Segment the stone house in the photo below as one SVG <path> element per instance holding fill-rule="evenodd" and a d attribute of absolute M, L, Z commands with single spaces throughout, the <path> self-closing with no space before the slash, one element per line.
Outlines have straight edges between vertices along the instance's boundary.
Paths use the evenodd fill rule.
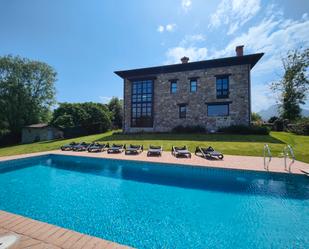
<path fill-rule="evenodd" d="M 183 57 L 180 64 L 168 65 L 114 72 L 124 80 L 124 121 L 123 128 L 125 133 L 138 132 L 167 132 L 179 125 L 199 125 L 204 127 L 208 130 L 217 130 L 218 128 L 233 125 L 249 125 L 251 118 L 251 95 L 250 76 L 251 70 L 264 54 L 262 53 L 243 55 L 243 46 L 236 46 L 236 56 L 216 59 L 193 62 L 189 63 L 189 57 Z"/>
<path fill-rule="evenodd" d="M 64 137 L 63 136 L 63 132 L 60 130 L 54 127 L 44 123 L 40 124 L 35 124 L 23 127 L 22 132 L 22 143 L 29 143 L 36 142 L 40 141 L 51 140 Z"/>

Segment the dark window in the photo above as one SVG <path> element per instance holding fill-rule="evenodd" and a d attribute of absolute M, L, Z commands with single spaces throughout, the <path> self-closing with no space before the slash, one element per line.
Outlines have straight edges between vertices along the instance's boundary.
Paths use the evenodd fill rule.
<path fill-rule="evenodd" d="M 229 114 L 229 104 L 208 104 L 207 113 L 208 116 L 228 116 Z"/>
<path fill-rule="evenodd" d="M 220 76 L 216 78 L 216 88 L 217 98 L 228 98 L 229 96 L 229 77 L 227 76 Z"/>
<path fill-rule="evenodd" d="M 131 125 L 133 127 L 152 127 L 153 125 L 153 114 L 152 110 L 153 100 L 153 81 L 151 80 L 139 80 L 141 81 L 136 81 L 132 82 L 132 94 Z"/>
<path fill-rule="evenodd" d="M 179 105 L 179 118 L 186 118 L 187 106 L 188 105 L 181 104 L 183 105 Z"/>
<path fill-rule="evenodd" d="M 190 82 L 190 92 L 197 92 L 197 80 L 195 79 L 191 79 Z"/>
<path fill-rule="evenodd" d="M 177 81 L 171 81 L 170 92 L 172 93 L 176 93 L 177 91 Z"/>

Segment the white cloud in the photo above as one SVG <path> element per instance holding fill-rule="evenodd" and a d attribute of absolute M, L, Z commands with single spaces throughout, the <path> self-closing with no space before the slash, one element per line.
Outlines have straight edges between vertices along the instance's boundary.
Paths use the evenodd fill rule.
<path fill-rule="evenodd" d="M 185 56 L 189 57 L 190 61 L 196 61 L 205 59 L 207 56 L 207 52 L 208 52 L 206 48 L 189 47 L 185 48 L 186 47 L 177 46 L 179 47 L 170 48 L 166 53 L 166 55 L 167 59 L 165 63 L 167 64 L 180 63 L 180 59 L 184 56 Z"/>
<path fill-rule="evenodd" d="M 249 52 L 249 53 L 264 52 L 265 55 L 262 61 L 258 63 L 255 69 L 255 73 L 263 74 L 272 72 L 275 72 L 281 68 L 281 58 L 285 56 L 288 50 L 292 50 L 301 46 L 309 46 L 309 20 L 300 19 L 300 20 L 285 19 L 282 17 L 273 15 L 264 19 L 258 24 L 256 26 L 252 26 L 247 32 L 242 34 L 230 41 L 228 45 L 223 50 L 215 51 L 211 54 L 211 57 L 218 57 L 234 55 L 236 46 L 241 44 L 245 45 L 245 51 Z"/>
<path fill-rule="evenodd" d="M 195 34 L 193 35 L 186 35 L 179 44 L 178 46 L 170 48 L 166 53 L 166 58 L 167 58 L 165 62 L 167 64 L 180 63 L 180 59 L 184 56 L 185 56 L 189 57 L 190 61 L 195 61 L 202 60 L 206 59 L 207 53 L 208 52 L 207 48 L 203 47 L 198 47 L 197 45 L 202 42 L 206 39 L 204 35 L 202 34 Z"/>
<path fill-rule="evenodd" d="M 163 33 L 164 31 L 169 32 L 171 32 L 175 30 L 176 26 L 176 24 L 166 24 L 168 25 L 163 26 L 165 25 L 159 25 L 157 29 L 158 32 Z"/>
<path fill-rule="evenodd" d="M 211 15 L 209 27 L 216 28 L 222 25 L 228 25 L 228 30 L 227 34 L 230 35 L 232 34 L 257 14 L 261 7 L 260 4 L 260 0 L 222 0 L 219 4 L 215 13 Z"/>
<path fill-rule="evenodd" d="M 110 102 L 110 100 L 114 97 L 110 96 L 99 96 L 99 98 L 103 104 L 106 104 Z"/>
<path fill-rule="evenodd" d="M 157 29 L 157 31 L 161 33 L 164 32 L 165 28 L 163 25 L 159 25 Z"/>
<path fill-rule="evenodd" d="M 251 102 L 252 104 L 252 111 L 257 112 L 261 110 L 266 109 L 270 106 L 274 104 L 276 104 L 276 100 L 273 95 L 273 93 L 270 89 L 268 85 L 262 84 L 252 84 L 251 92 L 252 98 Z"/>
<path fill-rule="evenodd" d="M 176 25 L 177 24 L 167 24 L 165 28 L 167 30 L 165 31 L 171 32 L 175 29 Z"/>
<path fill-rule="evenodd" d="M 192 1 L 190 0 L 182 0 L 181 3 L 182 9 L 187 12 L 191 7 L 192 5 Z"/>
<path fill-rule="evenodd" d="M 184 39 L 180 42 L 180 46 L 193 46 L 198 43 L 201 42 L 205 41 L 206 39 L 206 37 L 202 34 L 197 34 L 193 35 L 186 35 Z"/>

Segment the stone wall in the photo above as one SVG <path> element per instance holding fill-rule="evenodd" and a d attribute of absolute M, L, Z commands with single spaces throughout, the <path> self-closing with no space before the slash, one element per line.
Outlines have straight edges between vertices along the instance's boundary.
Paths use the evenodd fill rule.
<path fill-rule="evenodd" d="M 152 132 L 164 132 L 172 130 L 176 125 L 199 125 L 203 126 L 209 130 L 215 130 L 220 127 L 227 126 L 234 124 L 241 124 L 248 125 L 250 122 L 250 82 L 250 65 L 235 65 L 237 66 L 222 67 L 199 70 L 169 73 L 157 75 L 154 81 L 154 97 L 153 108 L 154 124 L 152 128 L 136 128 L 130 127 L 131 113 L 131 83 L 127 78 L 124 82 L 124 107 L 125 111 L 124 124 L 124 132 L 137 132 L 141 131 Z M 207 106 L 206 102 L 230 102 L 229 111 L 229 116 L 219 117 L 211 117 L 207 116 Z M 229 79 L 229 98 L 221 99 L 216 99 L 216 75 L 221 75 L 223 74 L 230 74 Z M 187 103 L 187 114 L 185 119 L 179 119 L 179 104 Z M 197 92 L 190 93 L 190 78 L 197 77 Z M 170 93 L 170 79 L 178 79 L 177 84 L 177 93 Z"/>
<path fill-rule="evenodd" d="M 53 127 L 36 128 L 26 127 L 22 129 L 22 143 L 29 143 L 48 140 L 54 139 L 61 138 L 63 137 L 63 132 Z"/>

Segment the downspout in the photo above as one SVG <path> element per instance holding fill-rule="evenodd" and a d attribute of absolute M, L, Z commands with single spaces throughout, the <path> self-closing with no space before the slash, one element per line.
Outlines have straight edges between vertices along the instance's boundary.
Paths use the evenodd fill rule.
<path fill-rule="evenodd" d="M 248 105 L 249 103 L 248 107 L 248 111 L 249 119 L 248 117 L 249 123 L 250 126 L 251 124 L 251 76 L 250 74 L 251 68 L 249 63 L 248 68 L 248 103 L 249 101 Z"/>
<path fill-rule="evenodd" d="M 125 114 L 126 116 L 126 96 L 125 92 L 126 84 L 126 80 L 124 77 L 123 81 L 124 79 L 123 86 L 123 119 L 122 123 L 123 127 L 122 130 L 123 128 L 123 133 L 125 133 L 125 129 L 126 119 Z"/>

